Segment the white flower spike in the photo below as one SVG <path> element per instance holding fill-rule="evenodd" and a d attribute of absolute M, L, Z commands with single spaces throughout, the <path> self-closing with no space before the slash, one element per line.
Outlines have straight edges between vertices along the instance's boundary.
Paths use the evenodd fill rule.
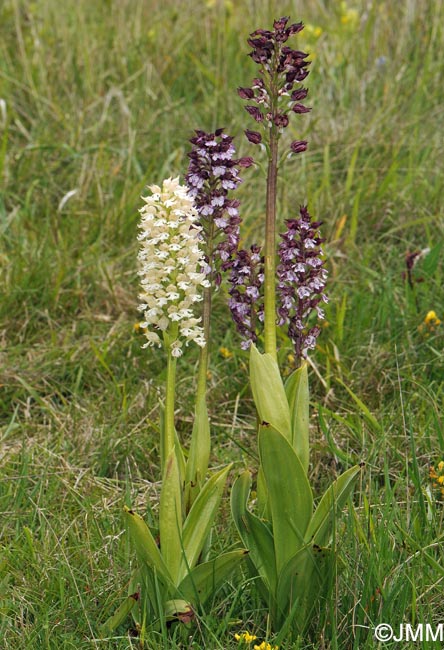
<path fill-rule="evenodd" d="M 138 256 L 140 264 L 139 274 L 142 290 L 139 296 L 140 301 L 139 310 L 143 312 L 145 322 L 143 324 L 147 341 L 143 347 L 162 344 L 161 333 L 167 332 L 172 355 L 176 357 L 181 356 L 183 341 L 187 344 L 192 340 L 202 348 L 206 344 L 199 318 L 195 317 L 193 310 L 194 304 L 202 300 L 201 288 L 210 286 L 203 269 L 206 265 L 203 253 L 199 246 L 201 228 L 198 224 L 198 214 L 195 208 L 193 199 L 188 193 L 187 187 L 180 185 L 178 177 L 166 179 L 161 187 L 154 185 L 150 187 L 152 195 L 143 198 L 145 205 L 139 210 L 141 214 L 139 241 L 141 246 Z"/>

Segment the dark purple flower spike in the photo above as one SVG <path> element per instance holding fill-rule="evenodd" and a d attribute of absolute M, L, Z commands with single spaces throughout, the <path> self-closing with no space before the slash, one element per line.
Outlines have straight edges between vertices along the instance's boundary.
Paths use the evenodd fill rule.
<path fill-rule="evenodd" d="M 260 29 L 252 33 L 247 42 L 253 48 L 249 55 L 260 67 L 260 78 L 255 78 L 251 87 L 238 87 L 238 95 L 249 103 L 245 108 L 255 121 L 268 129 L 275 127 L 279 135 L 288 126 L 290 113 L 302 114 L 312 110 L 301 103 L 307 96 L 308 90 L 300 85 L 307 76 L 310 62 L 306 60 L 308 54 L 285 45 L 289 38 L 303 29 L 303 23 L 295 23 L 288 26 L 289 17 L 284 17 L 274 21 L 273 31 Z M 260 134 L 246 130 L 246 135 L 249 141 L 256 145 L 262 142 Z M 297 146 L 300 142 L 294 142 L 290 148 L 295 154 L 305 150 Z"/>
<path fill-rule="evenodd" d="M 231 271 L 229 279 L 231 287 L 229 291 L 230 296 L 229 303 L 230 310 L 238 331 L 244 340 L 241 344 L 241 349 L 248 349 L 252 343 L 257 343 L 257 328 L 258 322 L 262 322 L 264 317 L 263 293 L 264 271 L 263 266 L 264 260 L 259 246 L 254 245 L 248 250 L 239 250 L 236 255 L 231 266 Z"/>
<path fill-rule="evenodd" d="M 309 321 L 312 314 L 316 312 L 318 319 L 324 319 L 324 312 L 319 303 L 329 302 L 324 292 L 327 274 L 322 257 L 321 244 L 325 241 L 319 235 L 319 228 L 322 222 L 312 220 L 306 207 L 300 207 L 300 219 L 286 219 L 287 231 L 282 235 L 278 250 L 280 261 L 277 268 L 278 283 L 277 287 L 279 304 L 277 309 L 278 315 L 278 325 L 288 324 L 288 334 L 295 347 L 295 354 L 298 359 L 306 358 L 308 350 L 315 348 L 320 329 L 318 325 L 311 325 Z"/>
<path fill-rule="evenodd" d="M 222 129 L 218 129 L 212 134 L 197 129 L 196 134 L 190 141 L 193 146 L 189 155 L 190 161 L 186 180 L 190 193 L 194 199 L 197 210 L 200 216 L 207 242 L 211 240 L 211 259 L 207 260 L 212 272 L 215 283 L 219 286 L 221 280 L 220 271 L 216 267 L 214 260 L 214 255 L 221 260 L 221 270 L 227 270 L 230 266 L 231 260 L 238 246 L 240 217 L 238 212 L 239 200 L 229 198 L 229 192 L 236 189 L 242 181 L 239 175 L 239 167 L 250 167 L 253 163 L 252 158 L 246 157 L 238 159 L 234 159 L 235 150 L 233 143 L 233 138 L 224 133 Z"/>

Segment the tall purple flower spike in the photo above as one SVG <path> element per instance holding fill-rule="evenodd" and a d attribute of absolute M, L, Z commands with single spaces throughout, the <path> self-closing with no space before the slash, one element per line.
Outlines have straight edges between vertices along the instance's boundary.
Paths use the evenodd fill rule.
<path fill-rule="evenodd" d="M 238 331 L 244 340 L 240 343 L 242 349 L 248 349 L 252 343 L 256 343 L 257 339 L 256 329 L 258 321 L 262 322 L 264 317 L 263 294 L 262 287 L 264 280 L 263 257 L 259 246 L 253 245 L 249 251 L 245 250 L 238 251 L 232 263 L 229 281 L 231 285 L 229 292 L 230 296 L 229 303 L 230 310 Z"/>
<path fill-rule="evenodd" d="M 273 31 L 260 29 L 253 32 L 247 42 L 253 48 L 249 55 L 259 66 L 260 78 L 255 78 L 251 87 L 238 87 L 238 93 L 241 98 L 249 102 L 245 109 L 261 127 L 270 128 L 274 125 L 281 134 L 288 125 L 291 113 L 302 114 L 312 110 L 301 103 L 307 96 L 309 90 L 301 85 L 309 73 L 308 68 L 310 62 L 306 60 L 308 54 L 285 45 L 289 38 L 303 29 L 303 22 L 291 24 L 287 27 L 289 17 L 284 17 L 274 21 Z M 261 132 L 246 130 L 246 137 L 252 144 L 260 144 L 262 140 Z M 291 143 L 291 151 L 296 154 L 306 150 L 307 142 L 298 140 Z"/>
<path fill-rule="evenodd" d="M 196 130 L 196 136 L 191 138 L 192 150 L 188 154 L 190 161 L 186 181 L 190 194 L 194 199 L 195 205 L 200 217 L 200 223 L 208 240 L 214 240 L 215 244 L 211 260 L 207 259 L 208 271 L 213 274 L 213 278 L 216 285 L 220 285 L 221 279 L 220 268 L 216 268 L 215 259 L 219 258 L 221 262 L 220 266 L 221 270 L 226 270 L 231 267 L 233 256 L 238 247 L 240 218 L 238 210 L 239 200 L 229 198 L 229 192 L 236 189 L 242 181 L 239 175 L 239 167 L 250 167 L 253 163 L 252 158 L 248 157 L 237 159 L 233 158 L 235 151 L 232 137 L 225 134 L 223 129 L 219 129 L 212 133 L 207 133 L 201 130 Z"/>
<path fill-rule="evenodd" d="M 303 205 L 300 209 L 300 218 L 286 220 L 287 231 L 281 235 L 282 240 L 279 245 L 278 250 L 280 262 L 277 268 L 278 283 L 277 288 L 279 301 L 278 312 L 278 325 L 288 324 L 288 334 L 294 345 L 296 358 L 306 358 L 308 351 L 315 348 L 320 329 L 318 325 L 311 326 L 309 322 L 311 314 L 315 311 L 319 320 L 324 318 L 324 312 L 319 303 L 327 303 L 328 299 L 324 292 L 327 274 L 322 257 L 321 245 L 325 240 L 319 236 L 320 221 L 312 221 L 309 212 Z"/>

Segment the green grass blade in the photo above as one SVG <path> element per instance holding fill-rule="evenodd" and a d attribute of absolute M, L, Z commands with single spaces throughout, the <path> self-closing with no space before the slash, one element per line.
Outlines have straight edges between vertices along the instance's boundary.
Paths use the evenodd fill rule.
<path fill-rule="evenodd" d="M 341 379 L 337 378 L 337 382 L 344 387 L 361 411 L 367 421 L 372 428 L 376 432 L 381 432 L 382 429 L 380 424 L 378 421 L 363 402 Z"/>
<path fill-rule="evenodd" d="M 342 509 L 353 490 L 356 481 L 361 471 L 361 465 L 356 465 L 345 472 L 327 489 L 318 505 L 308 526 L 305 536 L 305 542 L 323 546 L 329 544 L 332 531 L 332 525 L 336 514 Z"/>

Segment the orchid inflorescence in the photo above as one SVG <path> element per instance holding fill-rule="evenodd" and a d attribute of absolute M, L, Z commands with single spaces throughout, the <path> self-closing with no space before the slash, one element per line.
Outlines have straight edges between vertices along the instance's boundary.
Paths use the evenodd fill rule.
<path fill-rule="evenodd" d="M 264 278 L 264 260 L 259 246 L 252 245 L 249 250 L 239 250 L 231 265 L 231 271 L 229 279 L 230 285 L 229 294 L 230 292 L 229 307 L 238 331 L 242 337 L 241 348 L 248 349 L 252 343 L 257 343 L 257 327 L 264 319 L 263 297 L 262 293 Z"/>
<path fill-rule="evenodd" d="M 311 314 L 315 309 L 318 319 L 324 319 L 324 310 L 318 304 L 322 302 L 327 303 L 328 299 L 324 292 L 327 274 L 322 257 L 321 244 L 325 241 L 319 235 L 318 230 L 322 222 L 312 221 L 309 212 L 303 205 L 300 209 L 300 219 L 287 219 L 287 231 L 281 235 L 282 240 L 278 248 L 280 263 L 277 268 L 278 284 L 277 286 L 280 304 L 278 308 L 278 325 L 288 324 L 288 334 L 295 347 L 296 358 L 306 358 L 309 349 L 314 350 L 320 331 L 319 326 L 315 325 L 310 328 L 307 323 Z"/>
<path fill-rule="evenodd" d="M 294 23 L 287 27 L 289 17 L 283 17 L 273 22 L 274 31 L 259 29 L 253 32 L 247 42 L 253 49 L 249 55 L 260 67 L 261 78 L 255 78 L 251 87 L 238 87 L 238 93 L 241 98 L 250 102 L 245 108 L 255 121 L 269 129 L 274 127 L 280 135 L 288 125 L 290 112 L 300 114 L 309 112 L 310 108 L 301 103 L 307 96 L 308 90 L 300 85 L 309 73 L 307 68 L 310 62 L 306 60 L 308 54 L 285 45 L 289 38 L 303 29 L 303 23 Z M 252 144 L 260 144 L 263 140 L 260 132 L 245 130 L 246 137 Z M 307 142 L 298 140 L 291 143 L 290 148 L 295 154 L 306 150 Z"/>
<path fill-rule="evenodd" d="M 201 319 L 194 314 L 195 303 L 202 300 L 201 290 L 209 284 L 204 268 L 204 255 L 200 245 L 200 236 L 201 228 L 198 224 L 198 215 L 192 199 L 185 186 L 179 185 L 179 178 L 164 180 L 162 187 L 155 185 L 150 186 L 151 196 L 143 197 L 145 204 L 140 210 L 141 215 L 139 239 L 141 246 L 138 256 L 141 266 L 139 273 L 142 290 L 139 296 L 141 303 L 138 309 L 143 312 L 145 320 L 141 325 L 147 341 L 144 347 L 162 344 L 161 333 L 168 338 L 167 343 L 170 347 L 173 356 L 177 357 L 182 355 L 182 343 L 193 341 L 201 347 L 205 346 L 204 330 L 198 325 Z"/>
<path fill-rule="evenodd" d="M 213 272 L 216 286 L 221 285 L 221 272 L 215 268 L 217 260 L 221 259 L 221 270 L 227 270 L 230 266 L 232 257 L 238 246 L 239 238 L 239 201 L 228 197 L 229 192 L 236 189 L 242 181 L 239 175 L 239 167 L 249 167 L 254 163 L 251 157 L 234 159 L 235 151 L 232 137 L 224 133 L 222 128 L 212 133 L 196 130 L 196 135 L 191 139 L 192 149 L 188 154 L 190 161 L 186 180 L 190 194 L 194 199 L 196 209 L 200 217 L 200 224 L 203 230 L 205 241 L 216 239 L 211 251 L 213 259 L 207 259 L 209 273 Z"/>

